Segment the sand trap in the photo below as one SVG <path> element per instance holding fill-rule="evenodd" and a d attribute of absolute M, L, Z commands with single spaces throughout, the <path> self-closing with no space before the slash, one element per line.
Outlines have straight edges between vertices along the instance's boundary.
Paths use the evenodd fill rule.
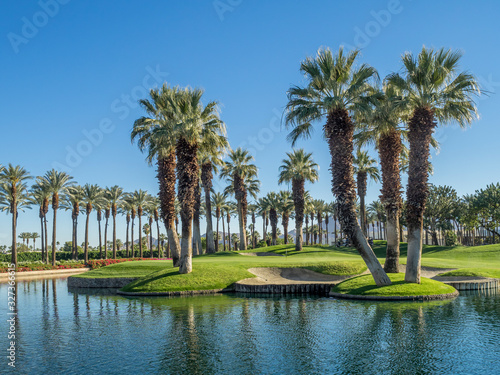
<path fill-rule="evenodd" d="M 239 281 L 240 284 L 254 285 L 275 284 L 281 285 L 286 284 L 336 284 L 352 276 L 341 276 L 327 275 L 301 268 L 251 268 L 247 270 L 258 277 L 254 278 L 250 278 Z"/>
<path fill-rule="evenodd" d="M 247 252 L 245 253 L 239 253 L 240 255 L 249 256 L 277 256 L 281 257 L 285 255 L 283 255 L 270 252 Z"/>
<path fill-rule="evenodd" d="M 455 270 L 457 268 L 443 268 L 427 267 L 423 267 L 422 265 L 421 270 L 421 276 L 427 278 L 434 278 L 438 275 L 449 271 Z M 400 265 L 399 270 L 401 273 L 405 273 L 406 269 L 406 265 Z"/>

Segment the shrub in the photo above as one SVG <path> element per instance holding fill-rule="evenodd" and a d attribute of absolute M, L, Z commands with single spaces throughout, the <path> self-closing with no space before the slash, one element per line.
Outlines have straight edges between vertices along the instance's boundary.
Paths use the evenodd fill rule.
<path fill-rule="evenodd" d="M 256 245 L 256 248 L 260 248 L 267 247 L 267 244 L 265 240 L 263 240 L 259 241 Z"/>
<path fill-rule="evenodd" d="M 453 246 L 457 245 L 457 235 L 452 231 L 451 230 L 447 230 L 445 233 L 445 245 L 448 246 Z"/>

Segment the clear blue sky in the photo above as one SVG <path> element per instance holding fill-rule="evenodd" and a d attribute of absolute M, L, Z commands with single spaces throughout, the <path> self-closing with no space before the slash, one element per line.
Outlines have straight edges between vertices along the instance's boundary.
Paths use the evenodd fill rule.
<path fill-rule="evenodd" d="M 362 50 L 361 60 L 377 68 L 381 77 L 400 68 L 400 55 L 406 51 L 418 52 L 422 46 L 460 49 L 465 51 L 461 67 L 476 74 L 491 94 L 478 102 L 481 119 L 465 132 L 454 126 L 438 129 L 436 136 L 441 143 L 441 152 L 431 158 L 436 172 L 430 179 L 431 183 L 452 185 L 460 194 L 471 193 L 489 183 L 499 181 L 498 125 L 500 78 L 500 27 L 498 21 L 500 5 L 497 1 L 330 1 L 251 1 L 247 0 L 86 2 L 77 0 L 4 2 L 0 16 L 2 144 L 0 151 L 0 164 L 21 164 L 34 176 L 41 175 L 53 167 L 66 168 L 79 184 L 96 183 L 102 186 L 121 185 L 127 192 L 142 188 L 156 195 L 157 187 L 154 168 L 146 165 L 144 157 L 130 141 L 129 135 L 134 120 L 144 113 L 136 105 L 137 98 L 144 97 L 147 89 L 166 81 L 174 85 L 204 87 L 206 100 L 218 100 L 222 107 L 222 119 L 227 123 L 230 145 L 249 147 L 254 154 L 262 185 L 262 194 L 279 188 L 276 183 L 279 164 L 290 147 L 285 140 L 286 132 L 280 129 L 280 117 L 286 102 L 286 91 L 291 85 L 303 82 L 299 70 L 300 61 L 316 52 L 319 47 L 359 46 Z M 319 182 L 309 187 L 313 196 L 331 201 L 328 149 L 318 125 L 314 138 L 298 144 L 313 154 L 321 168 Z M 39 231 L 37 209 L 20 214 L 18 231 Z M 70 241 L 71 219 L 69 212 L 60 212 L 58 241 Z M 0 218 L 0 244 L 10 244 L 10 216 L 2 214 Z M 380 185 L 370 184 L 367 202 L 378 198 Z M 91 244 L 95 245 L 96 224 L 91 223 Z M 80 221 L 79 243 L 83 240 L 83 217 Z M 124 227 L 119 227 L 118 238 L 125 239 Z"/>

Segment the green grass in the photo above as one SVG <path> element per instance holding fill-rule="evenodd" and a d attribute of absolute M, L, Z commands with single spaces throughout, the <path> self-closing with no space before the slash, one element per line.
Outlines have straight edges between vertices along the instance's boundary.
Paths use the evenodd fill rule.
<path fill-rule="evenodd" d="M 479 277 L 483 277 L 500 278 L 500 269 L 482 268 L 460 268 L 462 269 L 455 270 L 440 274 L 439 276 L 458 276 Z"/>
<path fill-rule="evenodd" d="M 404 274 L 399 273 L 395 274 L 388 274 L 392 282 L 391 286 L 377 287 L 371 275 L 365 275 L 352 278 L 345 281 L 332 288 L 332 292 L 344 294 L 348 294 L 364 296 L 408 296 L 431 295 L 447 294 L 455 292 L 454 288 L 441 282 L 425 278 L 421 278 L 421 284 L 406 283 L 404 280 Z"/>
<path fill-rule="evenodd" d="M 136 277 L 143 277 L 154 272 L 164 269 L 171 266 L 172 262 L 167 260 L 163 261 L 157 261 L 142 260 L 140 261 L 133 261 L 114 264 L 77 275 L 71 277 L 88 278 L 118 278 L 127 277 L 131 278 Z"/>
<path fill-rule="evenodd" d="M 222 252 L 193 257 L 193 273 L 181 276 L 170 261 L 146 261 L 126 262 L 105 267 L 82 274 L 74 277 L 102 277 L 135 277 L 142 278 L 125 287 L 127 291 L 146 292 L 218 289 L 226 288 L 238 280 L 255 276 L 246 270 L 256 267 L 299 267 L 330 275 L 356 275 L 366 270 L 366 266 L 355 249 L 320 246 L 307 246 L 300 252 L 295 251 L 294 245 L 280 245 L 276 246 L 235 252 Z M 500 244 L 474 247 L 452 247 L 424 246 L 423 251 L 422 265 L 441 268 L 457 268 L 454 275 L 469 273 L 470 276 L 500 277 Z M 375 241 L 373 250 L 383 265 L 385 255 L 385 241 Z M 240 252 L 263 252 L 274 253 L 278 256 L 241 256 Z M 401 263 L 406 263 L 406 243 L 402 243 L 400 248 L 401 252 Z"/>

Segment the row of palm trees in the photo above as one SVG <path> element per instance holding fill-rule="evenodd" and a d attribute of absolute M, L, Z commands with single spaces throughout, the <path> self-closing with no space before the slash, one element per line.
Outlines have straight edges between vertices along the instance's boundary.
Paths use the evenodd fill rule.
<path fill-rule="evenodd" d="M 132 193 L 125 193 L 122 188 L 115 186 L 103 189 L 97 185 L 87 184 L 80 186 L 76 184 L 72 177 L 65 173 L 54 170 L 49 171 L 43 176 L 36 177 L 35 183 L 29 188 L 26 181 L 33 178 L 23 167 L 10 165 L 5 168 L 0 165 L 0 209 L 12 213 L 12 244 L 11 262 L 17 265 L 17 251 L 16 234 L 18 213 L 34 206 L 38 206 L 41 230 L 41 239 L 42 259 L 49 263 L 49 241 L 47 223 L 47 217 L 50 203 L 53 211 L 52 240 L 52 256 L 50 261 L 54 266 L 56 261 L 57 227 L 57 213 L 60 208 L 71 211 L 72 217 L 72 251 L 73 259 L 78 259 L 78 219 L 82 211 L 85 215 L 84 261 L 88 262 L 89 230 L 90 214 L 95 211 L 98 224 L 99 236 L 99 249 L 101 258 L 107 258 L 108 234 L 108 220 L 112 218 L 112 254 L 115 259 L 117 250 L 116 219 L 118 213 L 126 217 L 127 226 L 125 243 L 128 257 L 129 252 L 129 245 L 134 243 L 134 232 L 135 218 L 138 217 L 139 233 L 139 254 L 143 257 L 142 226 L 142 217 L 147 216 L 151 243 L 153 222 L 156 223 L 157 235 L 160 239 L 159 220 L 159 199 L 150 195 L 146 191 L 138 190 Z M 20 239 L 38 238 L 38 233 L 34 236 L 30 233 L 20 233 Z M 105 223 L 104 230 L 104 241 L 102 241 L 101 222 L 104 218 Z M 129 228 L 131 237 L 129 242 Z"/>
<path fill-rule="evenodd" d="M 40 235 L 36 232 L 23 232 L 19 234 L 18 238 L 19 238 L 23 240 L 23 245 L 27 247 L 29 247 L 29 240 L 33 240 L 33 249 L 35 249 L 36 243 L 36 239 L 40 238 Z"/>

